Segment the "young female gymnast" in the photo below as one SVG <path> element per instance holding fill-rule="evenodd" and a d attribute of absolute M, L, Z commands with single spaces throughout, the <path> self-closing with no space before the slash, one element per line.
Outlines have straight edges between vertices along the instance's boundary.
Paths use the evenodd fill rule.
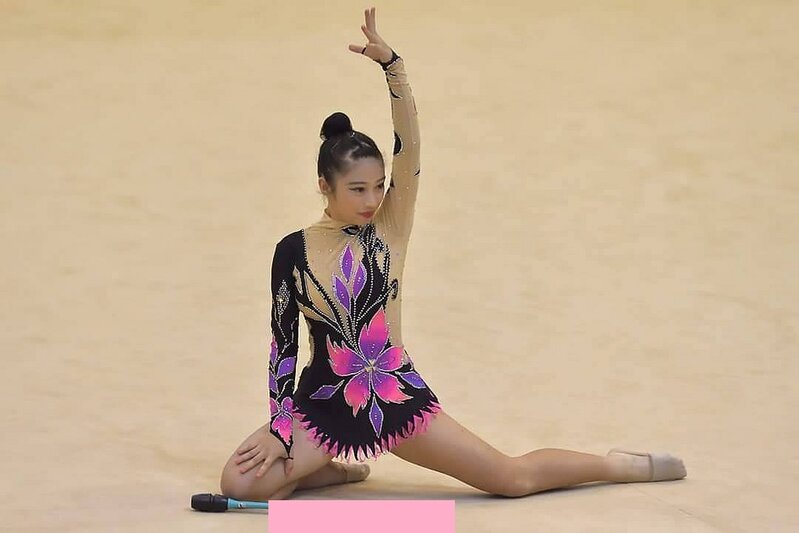
<path fill-rule="evenodd" d="M 412 226 L 420 172 L 420 143 L 417 110 L 402 58 L 377 34 L 374 7 L 365 10 L 365 25 L 360 26 L 368 40 L 366 46 L 350 45 L 350 51 L 365 55 L 381 65 L 387 81 L 394 132 L 393 161 L 389 190 L 384 196 L 385 178 L 383 155 L 370 137 L 353 129 L 348 116 L 336 112 L 323 122 L 318 163 L 319 188 L 329 199 L 319 221 L 287 235 L 276 245 L 272 267 L 271 353 L 269 366 L 270 422 L 253 432 L 231 456 L 221 474 L 221 492 L 227 496 L 248 501 L 286 498 L 295 490 L 363 480 L 370 474 L 368 464 L 350 464 L 352 460 L 374 459 L 388 451 L 407 461 L 450 475 L 480 490 L 510 498 L 592 481 L 638 482 L 680 479 L 687 475 L 682 460 L 670 454 L 655 454 L 612 449 L 604 456 L 559 449 L 538 449 L 517 457 L 505 455 L 456 422 L 442 408 L 435 394 L 418 372 L 401 339 L 400 306 L 405 255 Z M 308 326 L 311 355 L 294 392 L 300 311 Z"/>

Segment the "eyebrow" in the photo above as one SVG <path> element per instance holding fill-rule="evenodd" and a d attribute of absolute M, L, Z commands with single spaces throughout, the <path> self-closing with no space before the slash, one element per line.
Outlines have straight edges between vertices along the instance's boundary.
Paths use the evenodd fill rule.
<path fill-rule="evenodd" d="M 353 182 L 349 182 L 348 185 L 362 184 L 366 184 L 368 182 L 360 181 L 351 181 Z M 377 182 L 379 183 L 385 181 L 386 177 L 387 176 L 382 176 L 384 177 Z"/>

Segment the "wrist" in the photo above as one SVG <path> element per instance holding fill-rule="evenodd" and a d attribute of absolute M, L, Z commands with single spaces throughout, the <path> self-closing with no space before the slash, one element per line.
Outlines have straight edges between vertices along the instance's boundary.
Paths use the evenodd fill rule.
<path fill-rule="evenodd" d="M 384 70 L 388 70 L 386 69 L 395 61 L 399 58 L 399 57 L 393 49 L 391 49 L 391 57 L 389 58 L 385 61 L 378 61 L 378 62 Z"/>

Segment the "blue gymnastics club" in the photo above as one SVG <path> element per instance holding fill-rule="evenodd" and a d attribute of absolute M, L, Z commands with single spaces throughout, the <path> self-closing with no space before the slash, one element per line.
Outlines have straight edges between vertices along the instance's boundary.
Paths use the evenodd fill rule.
<path fill-rule="evenodd" d="M 191 507 L 196 510 L 207 512 L 224 512 L 230 509 L 268 509 L 268 502 L 264 501 L 241 501 L 218 494 L 203 493 L 201 494 L 194 494 L 191 499 Z"/>

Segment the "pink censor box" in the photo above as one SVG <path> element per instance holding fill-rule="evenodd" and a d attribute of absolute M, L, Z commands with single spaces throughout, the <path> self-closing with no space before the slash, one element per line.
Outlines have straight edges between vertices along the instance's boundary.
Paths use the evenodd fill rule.
<path fill-rule="evenodd" d="M 455 500 L 269 500 L 268 523 L 269 533 L 407 533 L 455 533 Z"/>

